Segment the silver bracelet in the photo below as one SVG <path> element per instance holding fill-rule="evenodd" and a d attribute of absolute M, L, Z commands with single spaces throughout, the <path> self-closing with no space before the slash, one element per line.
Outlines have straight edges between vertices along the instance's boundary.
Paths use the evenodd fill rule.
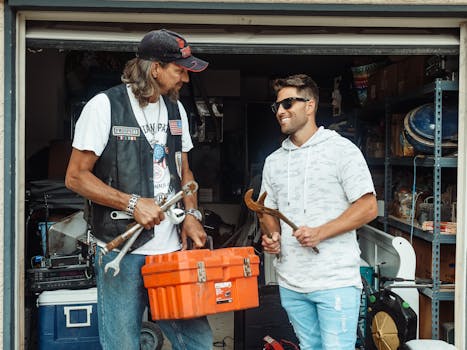
<path fill-rule="evenodd" d="M 126 211 L 128 214 L 133 215 L 137 202 L 140 197 L 140 196 L 135 194 L 131 194 L 131 196 L 127 206 Z"/>

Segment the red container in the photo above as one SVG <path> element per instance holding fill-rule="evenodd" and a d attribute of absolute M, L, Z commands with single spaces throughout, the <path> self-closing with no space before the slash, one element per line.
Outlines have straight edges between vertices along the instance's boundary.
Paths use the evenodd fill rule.
<path fill-rule="evenodd" d="M 257 277 L 259 273 L 259 259 L 252 247 L 236 247 L 213 250 L 205 249 L 183 251 L 147 257 L 146 262 L 142 269 L 144 284 L 148 290 L 152 320 L 169 319 L 183 319 L 224 312 L 251 308 L 259 306 L 258 295 Z"/>

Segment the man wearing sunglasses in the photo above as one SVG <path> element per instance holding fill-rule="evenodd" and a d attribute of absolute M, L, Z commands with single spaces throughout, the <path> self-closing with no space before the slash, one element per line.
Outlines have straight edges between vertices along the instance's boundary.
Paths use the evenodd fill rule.
<path fill-rule="evenodd" d="M 280 148 L 267 157 L 264 167 L 261 193 L 268 192 L 265 205 L 279 210 L 300 227 L 293 233 L 290 227 L 271 216 L 264 215 L 261 219 L 263 226 L 268 232 L 263 232 L 262 243 L 265 252 L 280 256 L 274 261 L 278 278 L 281 301 L 298 336 L 301 350 L 315 350 L 324 349 L 346 350 L 355 349 L 361 290 L 360 263 L 360 252 L 356 237 L 356 229 L 377 217 L 377 205 L 373 182 L 367 165 L 361 152 L 352 142 L 333 131 L 317 126 L 316 119 L 319 97 L 319 91 L 315 82 L 308 75 L 300 74 L 273 81 L 273 89 L 277 96 L 276 101 L 271 107 L 283 133 L 289 135 Z"/>

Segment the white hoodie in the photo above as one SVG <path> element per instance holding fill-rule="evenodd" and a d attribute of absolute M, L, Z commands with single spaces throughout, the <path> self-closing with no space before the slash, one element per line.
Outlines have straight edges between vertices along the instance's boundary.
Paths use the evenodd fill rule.
<path fill-rule="evenodd" d="M 261 193 L 267 191 L 266 206 L 279 210 L 298 226 L 316 227 L 338 217 L 355 201 L 367 193 L 375 193 L 371 175 L 362 153 L 352 142 L 333 131 L 320 127 L 314 135 L 299 148 L 288 139 L 283 141 L 282 147 L 267 157 L 264 166 Z M 360 251 L 354 230 L 323 241 L 318 246 L 321 252 L 317 254 L 310 248 L 302 247 L 292 235 L 292 229 L 281 220 L 281 259 L 275 261 L 279 284 L 284 287 L 299 292 L 309 293 L 314 291 L 351 286 L 361 287 L 359 268 L 360 264 Z"/>

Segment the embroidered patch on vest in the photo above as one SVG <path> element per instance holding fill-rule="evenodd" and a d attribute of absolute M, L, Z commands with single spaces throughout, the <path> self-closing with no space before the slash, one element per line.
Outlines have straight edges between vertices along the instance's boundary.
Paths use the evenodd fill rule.
<path fill-rule="evenodd" d="M 181 120 L 177 119 L 179 120 L 169 120 L 169 125 L 170 131 L 172 135 L 182 135 L 182 124 Z"/>
<path fill-rule="evenodd" d="M 112 135 L 117 137 L 118 140 L 136 140 L 137 137 L 140 137 L 140 128 L 136 127 L 117 126 L 113 126 L 112 131 Z"/>

